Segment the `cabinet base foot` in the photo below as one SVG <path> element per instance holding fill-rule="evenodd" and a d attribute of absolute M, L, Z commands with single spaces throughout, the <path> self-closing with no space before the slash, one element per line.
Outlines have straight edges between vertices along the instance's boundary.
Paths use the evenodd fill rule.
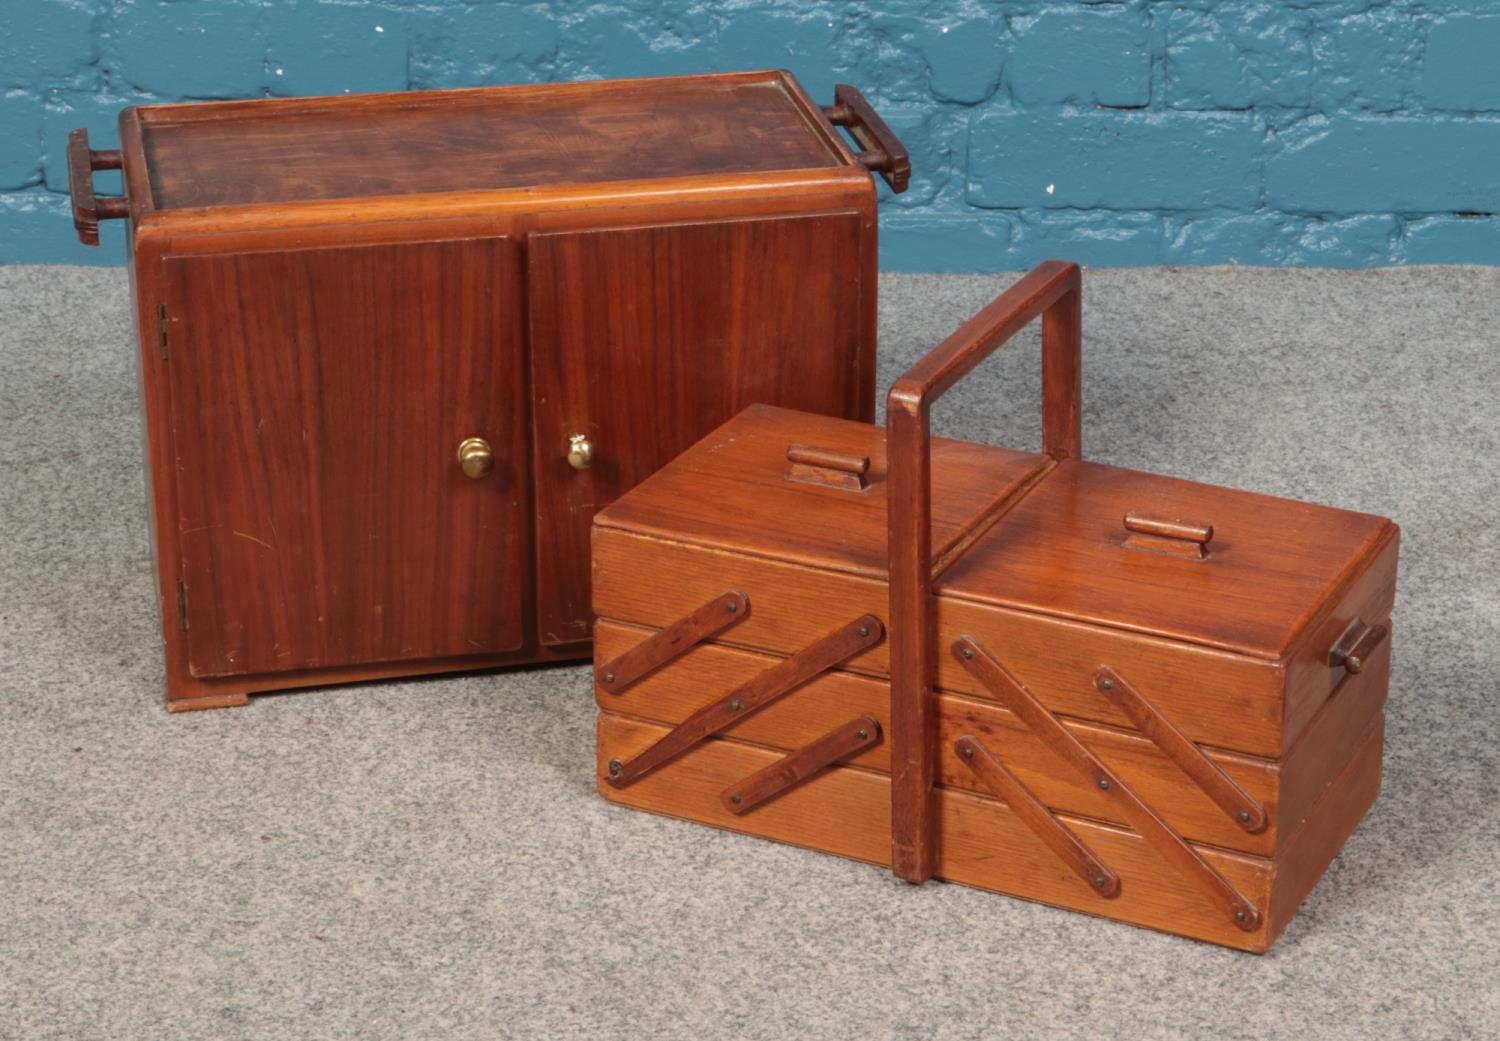
<path fill-rule="evenodd" d="M 249 702 L 248 692 L 214 694 L 178 699 L 168 699 L 167 706 L 169 712 L 176 713 L 203 710 L 246 706 Z"/>

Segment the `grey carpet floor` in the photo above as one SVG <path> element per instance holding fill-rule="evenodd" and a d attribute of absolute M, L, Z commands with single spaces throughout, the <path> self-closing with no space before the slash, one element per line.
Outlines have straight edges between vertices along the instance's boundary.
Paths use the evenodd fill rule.
<path fill-rule="evenodd" d="M 0 1038 L 627 1038 L 1493 1038 L 1500 1035 L 1500 534 L 1500 269 L 1415 269 L 1350 273 L 1232 269 L 1104 271 L 1086 275 L 1086 452 L 1099 460 L 1391 515 L 1405 528 L 1383 795 L 1272 953 L 1259 958 L 953 886 L 908 887 L 871 867 L 608 806 L 592 791 L 592 710 L 587 672 L 577 666 L 258 697 L 249 708 L 169 717 L 162 707 L 125 278 L 119 270 L 0 267 Z M 883 279 L 881 386 L 986 301 L 1008 278 L 904 276 Z M 943 432 L 1025 446 L 1038 436 L 1035 344 L 999 359 L 940 409 Z"/>

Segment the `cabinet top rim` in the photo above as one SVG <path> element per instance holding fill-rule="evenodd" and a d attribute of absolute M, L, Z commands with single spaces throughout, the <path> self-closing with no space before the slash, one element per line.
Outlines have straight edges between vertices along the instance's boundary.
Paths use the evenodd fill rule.
<path fill-rule="evenodd" d="M 129 194 L 142 211 L 191 210 L 520 189 L 782 173 L 793 175 L 865 174 L 851 150 L 789 72 L 774 71 L 291 99 L 268 99 L 145 106 L 128 109 L 120 118 Z"/>

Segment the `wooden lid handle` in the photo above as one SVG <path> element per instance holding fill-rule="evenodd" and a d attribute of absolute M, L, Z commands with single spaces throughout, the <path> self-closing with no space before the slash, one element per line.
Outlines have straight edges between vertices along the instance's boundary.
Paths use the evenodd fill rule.
<path fill-rule="evenodd" d="M 870 461 L 868 456 L 858 455 L 797 443 L 788 445 L 787 458 L 789 462 L 830 469 L 853 474 L 865 474 L 868 470 Z"/>
<path fill-rule="evenodd" d="M 787 475 L 788 480 L 858 491 L 867 488 L 867 476 L 870 464 L 870 457 L 802 444 L 794 443 L 788 446 L 786 457 L 792 465 Z"/>
<path fill-rule="evenodd" d="M 1208 556 L 1207 545 L 1213 539 L 1214 530 L 1211 524 L 1179 518 L 1165 517 L 1132 511 L 1124 514 L 1123 526 L 1130 534 L 1124 541 L 1128 548 L 1137 549 L 1192 559 L 1202 559 Z"/>
<path fill-rule="evenodd" d="M 1125 514 L 1123 521 L 1124 527 L 1131 532 L 1206 544 L 1212 540 L 1214 528 L 1211 524 L 1177 518 L 1168 518 L 1132 511 Z"/>

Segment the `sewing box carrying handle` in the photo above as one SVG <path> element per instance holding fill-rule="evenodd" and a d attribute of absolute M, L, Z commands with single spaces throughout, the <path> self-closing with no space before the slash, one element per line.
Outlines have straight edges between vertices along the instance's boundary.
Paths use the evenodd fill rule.
<path fill-rule="evenodd" d="M 887 398 L 887 487 L 889 558 L 892 778 L 892 869 L 899 877 L 918 884 L 936 872 L 936 806 L 934 782 L 938 752 L 937 699 L 933 690 L 936 673 L 936 603 L 934 598 L 931 499 L 930 409 L 933 403 L 1037 317 L 1043 318 L 1043 452 L 1054 460 L 1078 459 L 1081 454 L 1081 277 L 1078 265 L 1050 259 L 1023 277 L 907 371 L 892 387 Z"/>

